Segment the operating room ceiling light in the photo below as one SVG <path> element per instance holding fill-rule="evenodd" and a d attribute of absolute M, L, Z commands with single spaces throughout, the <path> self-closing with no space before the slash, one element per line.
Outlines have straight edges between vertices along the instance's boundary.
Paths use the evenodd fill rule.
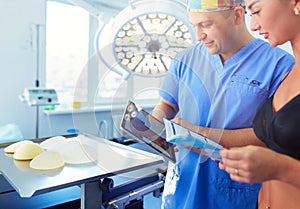
<path fill-rule="evenodd" d="M 111 43 L 112 59 L 107 58 L 107 51 L 104 53 L 99 52 L 100 57 L 106 64 L 110 68 L 114 70 L 119 67 L 128 72 L 144 76 L 162 76 L 167 72 L 172 60 L 177 53 L 190 46 L 195 40 L 192 27 L 188 22 L 185 6 L 180 1 L 173 0 L 149 1 L 142 0 L 132 2 L 130 6 L 121 12 L 116 18 L 114 22 L 114 26 L 117 30 L 108 30 L 113 36 Z M 98 42 L 101 40 L 98 33 Z M 176 16 L 174 11 L 180 15 Z M 114 64 L 117 63 L 118 67 Z"/>
<path fill-rule="evenodd" d="M 128 23 L 125 24 L 117 34 L 114 44 L 115 43 L 114 52 L 120 64 L 128 70 L 143 75 L 154 75 L 163 74 L 167 71 L 173 57 L 179 52 L 190 45 L 192 42 L 191 34 L 188 30 L 187 26 L 173 16 L 159 13 L 153 13 L 140 16 L 135 18 Z"/>

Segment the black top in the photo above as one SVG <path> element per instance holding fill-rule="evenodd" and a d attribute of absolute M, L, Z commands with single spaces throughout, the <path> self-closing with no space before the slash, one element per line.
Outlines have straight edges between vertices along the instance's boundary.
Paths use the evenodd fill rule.
<path fill-rule="evenodd" d="M 258 138 L 262 140 L 271 149 L 298 159 L 300 160 L 300 94 L 286 104 L 282 108 L 276 112 L 273 111 L 273 103 L 272 105 L 273 97 L 268 99 L 258 111 L 254 119 L 253 124 L 254 131 Z"/>

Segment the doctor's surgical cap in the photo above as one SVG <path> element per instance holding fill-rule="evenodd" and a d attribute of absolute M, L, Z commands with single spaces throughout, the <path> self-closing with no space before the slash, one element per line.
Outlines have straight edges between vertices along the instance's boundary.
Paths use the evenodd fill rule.
<path fill-rule="evenodd" d="M 187 0 L 187 7 L 189 12 L 213 12 L 218 11 L 227 10 L 234 7 L 239 6 L 245 6 L 244 0 Z"/>

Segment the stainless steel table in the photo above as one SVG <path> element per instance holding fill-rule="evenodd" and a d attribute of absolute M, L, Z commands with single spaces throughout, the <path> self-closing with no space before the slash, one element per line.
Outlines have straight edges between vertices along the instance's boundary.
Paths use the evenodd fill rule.
<path fill-rule="evenodd" d="M 125 173 L 157 164 L 163 163 L 164 161 L 162 157 L 157 155 L 120 144 L 101 138 L 84 134 L 83 134 L 78 137 L 81 144 L 91 146 L 95 152 L 92 153 L 96 159 L 93 163 L 74 165 L 66 164 L 63 168 L 49 171 L 40 171 L 29 168 L 29 162 L 18 162 L 4 152 L 4 148 L 0 149 L 0 170 L 2 174 L 18 193 L 22 197 L 28 198 L 34 195 L 58 189 L 76 185 L 81 185 L 81 209 L 100 208 L 102 200 L 101 201 L 102 193 L 100 183 L 101 179 L 117 175 L 121 175 Z M 88 156 L 91 153 L 87 152 Z"/>

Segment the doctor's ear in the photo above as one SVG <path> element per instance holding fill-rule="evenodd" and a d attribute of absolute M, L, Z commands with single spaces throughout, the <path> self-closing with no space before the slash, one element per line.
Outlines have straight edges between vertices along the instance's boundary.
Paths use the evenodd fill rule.
<path fill-rule="evenodd" d="M 245 14 L 245 9 L 243 7 L 239 6 L 237 7 L 235 7 L 234 10 L 234 16 L 235 24 L 242 24 L 240 23 L 244 22 Z"/>

